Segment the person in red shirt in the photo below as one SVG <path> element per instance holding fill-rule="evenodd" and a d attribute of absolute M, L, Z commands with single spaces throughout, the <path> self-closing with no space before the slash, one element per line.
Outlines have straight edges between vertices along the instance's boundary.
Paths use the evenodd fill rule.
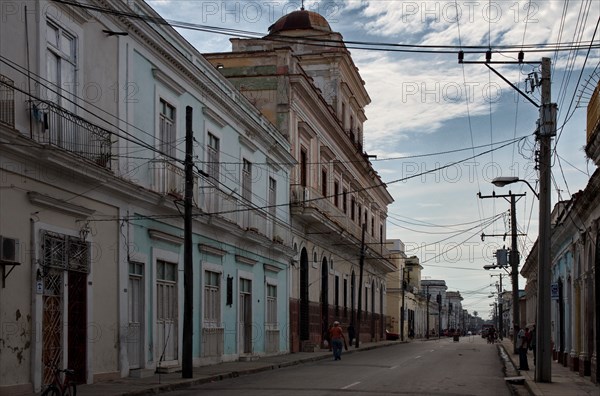
<path fill-rule="evenodd" d="M 332 348 L 333 350 L 334 360 L 341 360 L 342 347 L 345 347 L 347 351 L 347 345 L 346 340 L 339 322 L 334 320 L 333 327 L 329 331 Z"/>

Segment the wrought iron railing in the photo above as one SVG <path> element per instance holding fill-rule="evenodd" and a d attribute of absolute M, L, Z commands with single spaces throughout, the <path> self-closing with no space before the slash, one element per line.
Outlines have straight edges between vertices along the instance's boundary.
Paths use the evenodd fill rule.
<path fill-rule="evenodd" d="M 0 74 L 0 123 L 14 128 L 15 119 L 14 90 L 14 82 L 8 78 Z"/>
<path fill-rule="evenodd" d="M 37 101 L 32 104 L 33 117 L 42 123 L 42 131 L 33 137 L 41 143 L 56 146 L 92 161 L 98 165 L 107 168 L 111 168 L 111 137 L 112 133 L 108 130 L 89 122 L 83 118 L 49 101 Z"/>
<path fill-rule="evenodd" d="M 159 158 L 154 160 L 150 161 L 150 166 L 153 172 L 153 182 L 152 189 L 157 192 L 174 196 L 183 200 L 185 192 L 185 170 L 177 163 L 165 158 Z M 198 196 L 198 178 L 194 176 L 193 179 L 193 198 L 194 202 L 197 202 Z"/>

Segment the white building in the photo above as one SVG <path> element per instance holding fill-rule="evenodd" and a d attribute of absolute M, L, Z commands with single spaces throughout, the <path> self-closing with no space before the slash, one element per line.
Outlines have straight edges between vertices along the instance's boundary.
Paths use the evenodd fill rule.
<path fill-rule="evenodd" d="M 89 383 L 130 375 L 180 367 L 182 350 L 183 270 L 182 168 L 187 107 L 191 107 L 195 162 L 193 240 L 193 358 L 195 364 L 237 359 L 250 355 L 283 353 L 289 350 L 288 327 L 289 264 L 292 257 L 289 211 L 289 178 L 294 159 L 285 138 L 179 34 L 165 25 L 153 25 L 126 15 L 136 13 L 158 16 L 142 1 L 106 0 L 100 6 L 120 12 L 121 16 L 53 2 L 32 0 L 7 4 L 0 29 L 0 236 L 2 240 L 0 306 L 3 348 L 0 357 L 0 393 L 31 394 L 50 381 L 53 367 L 75 369 L 77 382 Z"/>

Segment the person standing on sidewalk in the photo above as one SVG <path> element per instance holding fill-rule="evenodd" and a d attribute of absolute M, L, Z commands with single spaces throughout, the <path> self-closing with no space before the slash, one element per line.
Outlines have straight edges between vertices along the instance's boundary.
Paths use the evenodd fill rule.
<path fill-rule="evenodd" d="M 529 348 L 533 353 L 533 363 L 535 366 L 536 362 L 536 325 L 534 324 L 530 333 Z"/>
<path fill-rule="evenodd" d="M 329 331 L 332 348 L 333 350 L 334 360 L 341 360 L 342 347 L 346 347 L 347 351 L 347 345 L 346 340 L 339 322 L 334 320 L 333 327 Z"/>
<path fill-rule="evenodd" d="M 518 370 L 529 371 L 527 356 L 528 343 L 528 339 L 529 333 L 528 328 L 521 328 L 517 334 L 517 344 L 519 355 L 519 366 Z"/>

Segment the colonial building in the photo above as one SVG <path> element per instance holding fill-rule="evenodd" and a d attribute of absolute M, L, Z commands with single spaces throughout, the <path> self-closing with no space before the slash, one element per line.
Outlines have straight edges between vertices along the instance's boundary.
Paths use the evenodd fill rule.
<path fill-rule="evenodd" d="M 583 376 L 589 376 L 594 383 L 600 382 L 600 372 L 598 368 L 598 358 L 600 354 L 600 347 L 597 336 L 600 326 L 600 305 L 599 301 L 600 273 L 598 269 L 600 246 L 599 232 L 600 210 L 600 169 L 596 169 L 584 190 L 577 192 L 569 200 L 557 203 L 552 212 L 552 298 L 551 302 L 553 358 Z M 600 167 L 600 84 L 595 89 L 588 105 L 586 155 Z M 527 323 L 535 323 L 535 304 L 537 265 L 537 243 L 532 250 L 521 273 L 527 278 Z"/>
<path fill-rule="evenodd" d="M 291 152 L 297 163 L 291 173 L 291 197 L 293 245 L 297 254 L 291 274 L 290 317 L 290 347 L 292 351 L 308 350 L 321 343 L 329 324 L 338 319 L 345 325 L 354 324 L 362 341 L 383 338 L 386 287 L 385 274 L 396 269 L 388 260 L 389 253 L 385 246 L 387 207 L 393 200 L 385 185 L 373 168 L 364 149 L 363 123 L 367 120 L 363 109 L 371 102 L 362 79 L 339 33 L 333 31 L 324 16 L 302 9 L 283 16 L 271 26 L 267 35 L 259 39 L 232 39 L 233 49 L 230 53 L 205 54 L 208 60 L 225 76 L 274 124 L 290 143 Z"/>
<path fill-rule="evenodd" d="M 160 16 L 141 0 L 107 0 L 94 3 L 111 12 L 89 11 L 85 6 L 33 0 L 13 3 L 15 18 L 5 18 L 0 26 L 0 264 L 2 276 L 0 291 L 0 322 L 2 326 L 0 362 L 0 393 L 32 394 L 51 381 L 54 368 L 74 368 L 77 382 L 82 383 L 175 369 L 181 365 L 184 299 L 183 235 L 184 149 L 187 130 L 193 138 L 193 317 L 192 324 L 194 365 L 289 351 L 289 266 L 296 254 L 292 247 L 289 200 L 290 169 L 295 162 L 290 145 L 283 135 L 175 30 L 165 25 L 152 25 L 128 15 L 142 14 L 156 19 Z"/>
<path fill-rule="evenodd" d="M 447 288 L 445 280 L 434 280 L 428 279 L 421 281 L 421 288 L 426 290 L 426 294 L 431 296 L 430 300 L 431 302 L 435 301 L 434 309 L 437 310 L 437 317 L 435 331 L 438 332 L 440 328 L 442 332 L 449 329 L 450 318 L 449 315 L 449 300 L 447 294 Z"/>

